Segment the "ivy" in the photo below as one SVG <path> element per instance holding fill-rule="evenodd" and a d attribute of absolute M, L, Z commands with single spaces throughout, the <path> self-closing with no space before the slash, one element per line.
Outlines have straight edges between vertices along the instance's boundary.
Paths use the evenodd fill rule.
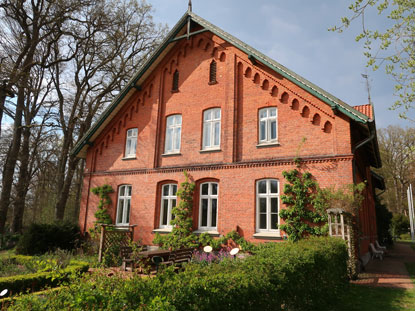
<path fill-rule="evenodd" d="M 171 223 L 173 227 L 172 231 L 164 237 L 157 233 L 152 243 L 158 244 L 164 248 L 168 248 L 173 250 L 183 248 L 198 246 L 197 237 L 192 231 L 193 223 L 192 217 L 193 205 L 193 197 L 195 188 L 195 184 L 189 181 L 188 173 L 184 170 L 185 180 L 180 186 L 177 192 L 177 196 L 179 199 L 179 204 L 172 209 L 172 218 Z"/>
<path fill-rule="evenodd" d="M 327 215 L 325 211 L 328 207 L 324 196 L 317 183 L 309 172 L 301 173 L 296 169 L 289 171 L 284 171 L 283 175 L 289 183 L 284 185 L 284 193 L 281 197 L 282 202 L 288 206 L 280 211 L 280 217 L 286 223 L 279 225 L 280 229 L 286 232 L 289 240 L 297 241 L 306 236 L 313 235 L 315 236 L 326 235 L 328 230 L 327 225 Z"/>
<path fill-rule="evenodd" d="M 108 212 L 107 207 L 111 205 L 111 197 L 108 195 L 114 191 L 110 185 L 104 184 L 103 186 L 99 186 L 91 189 L 91 192 L 99 197 L 99 202 L 97 208 L 97 210 L 94 215 L 96 219 L 94 223 L 94 227 L 89 230 L 92 235 L 99 233 L 99 224 L 112 224 L 112 220 Z"/>

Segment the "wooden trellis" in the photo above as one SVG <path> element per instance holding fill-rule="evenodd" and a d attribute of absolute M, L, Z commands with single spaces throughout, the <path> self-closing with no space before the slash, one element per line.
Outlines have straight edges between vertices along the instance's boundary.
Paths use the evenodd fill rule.
<path fill-rule="evenodd" d="M 351 215 L 342 209 L 338 208 L 327 209 L 328 217 L 329 232 L 330 236 L 337 237 L 341 238 L 347 242 L 349 254 L 350 256 L 351 248 L 351 229 L 352 231 L 351 224 Z"/>
<path fill-rule="evenodd" d="M 102 263 L 102 257 L 106 250 L 111 248 L 115 246 L 129 246 L 129 242 L 133 240 L 134 232 L 135 225 L 118 226 L 105 224 L 101 224 L 101 230 L 98 259 Z"/>

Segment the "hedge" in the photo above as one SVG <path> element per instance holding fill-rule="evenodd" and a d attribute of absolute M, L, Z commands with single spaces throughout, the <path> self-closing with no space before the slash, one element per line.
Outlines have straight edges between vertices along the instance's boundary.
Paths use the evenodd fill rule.
<path fill-rule="evenodd" d="M 25 310 L 30 306 L 29 310 L 60 310 L 64 309 L 79 310 L 148 310 L 202 311 L 207 310 L 327 310 L 347 283 L 347 252 L 345 243 L 341 239 L 327 238 L 314 238 L 295 243 L 289 242 L 270 244 L 259 247 L 254 255 L 243 259 L 225 260 L 218 264 L 204 265 L 193 263 L 187 265 L 185 271 L 176 274 L 170 267 L 154 278 L 142 278 L 135 276 L 129 279 L 124 279 L 120 276 L 107 277 L 105 274 L 88 276 L 71 284 L 67 290 L 41 297 L 33 295 L 15 302 L 10 306 L 10 310 Z"/>
<path fill-rule="evenodd" d="M 11 294 L 14 294 L 27 291 L 27 290 L 36 291 L 48 287 L 53 287 L 58 285 L 64 281 L 68 280 L 69 276 L 74 274 L 86 272 L 89 268 L 89 264 L 86 262 L 71 260 L 68 266 L 60 271 L 50 272 L 41 272 L 19 275 L 4 277 L 0 277 L 0 289 L 8 289 Z M 30 256 L 26 256 L 19 255 L 10 257 L 10 259 L 15 259 L 19 263 L 23 263 L 34 259 Z"/>

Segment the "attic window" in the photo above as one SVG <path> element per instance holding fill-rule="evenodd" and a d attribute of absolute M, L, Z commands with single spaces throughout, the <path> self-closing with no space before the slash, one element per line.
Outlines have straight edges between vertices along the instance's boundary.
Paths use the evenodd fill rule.
<path fill-rule="evenodd" d="M 178 91 L 179 78 L 179 74 L 178 70 L 176 70 L 173 75 L 172 90 L 173 91 Z"/>
<path fill-rule="evenodd" d="M 212 60 L 211 64 L 210 62 L 209 79 L 209 84 L 216 84 L 217 82 L 216 78 L 217 64 L 215 60 Z"/>

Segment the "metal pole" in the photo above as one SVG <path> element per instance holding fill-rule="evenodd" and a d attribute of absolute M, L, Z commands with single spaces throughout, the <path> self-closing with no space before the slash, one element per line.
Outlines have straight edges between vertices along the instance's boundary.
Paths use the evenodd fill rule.
<path fill-rule="evenodd" d="M 407 191 L 408 202 L 409 216 L 410 223 L 411 237 L 412 241 L 414 241 L 414 210 L 413 203 L 412 188 L 411 184 L 410 184 Z"/>

